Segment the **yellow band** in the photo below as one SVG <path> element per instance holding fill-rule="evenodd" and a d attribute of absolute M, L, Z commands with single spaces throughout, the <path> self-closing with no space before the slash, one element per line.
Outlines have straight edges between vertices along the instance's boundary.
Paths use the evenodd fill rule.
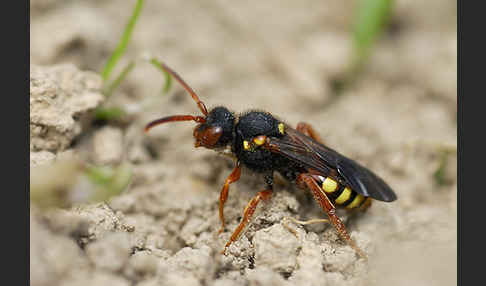
<path fill-rule="evenodd" d="M 323 190 L 327 193 L 331 193 L 335 191 L 336 190 L 338 186 L 337 182 L 332 179 L 328 177 L 329 178 L 326 178 L 322 184 L 322 186 Z"/>
<path fill-rule="evenodd" d="M 338 204 L 342 204 L 346 202 L 350 197 L 352 192 L 351 191 L 347 186 L 335 201 Z"/>
<path fill-rule="evenodd" d="M 361 195 L 359 193 L 350 204 L 346 206 L 346 208 L 351 209 L 359 206 L 364 199 L 365 198 Z"/>

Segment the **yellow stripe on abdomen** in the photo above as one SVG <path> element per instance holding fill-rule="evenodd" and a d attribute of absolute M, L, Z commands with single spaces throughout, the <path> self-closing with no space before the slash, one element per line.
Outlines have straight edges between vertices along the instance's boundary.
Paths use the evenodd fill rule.
<path fill-rule="evenodd" d="M 338 187 L 338 183 L 332 179 L 328 177 L 323 181 L 322 186 L 323 190 L 327 193 L 331 193 L 335 191 Z"/>
<path fill-rule="evenodd" d="M 351 203 L 346 206 L 346 208 L 350 209 L 355 208 L 361 205 L 361 204 L 365 198 L 365 197 L 358 193 Z"/>
<path fill-rule="evenodd" d="M 342 204 L 346 202 L 350 197 L 352 193 L 352 192 L 350 188 L 346 187 L 339 196 L 339 197 L 336 198 L 335 203 L 338 204 Z"/>

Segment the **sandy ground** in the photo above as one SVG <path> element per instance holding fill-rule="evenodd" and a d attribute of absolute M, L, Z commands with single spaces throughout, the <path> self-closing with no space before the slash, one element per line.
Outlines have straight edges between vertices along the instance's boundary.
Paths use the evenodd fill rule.
<path fill-rule="evenodd" d="M 303 219 L 325 217 L 309 195 L 284 181 L 279 182 L 271 202 L 263 206 L 244 235 L 229 248 L 227 257 L 219 253 L 241 218 L 243 209 L 252 196 L 264 186 L 261 178 L 244 169 L 241 181 L 232 185 L 225 211 L 227 230 L 219 236 L 218 199 L 220 190 L 233 165 L 232 161 L 209 150 L 193 149 L 192 123 L 179 123 L 153 129 L 150 134 L 143 134 L 143 126 L 152 119 L 171 114 L 195 114 L 199 111 L 189 96 L 175 83 L 168 95 L 160 96 L 164 77 L 149 64 L 140 61 L 134 71 L 105 105 L 123 106 L 131 115 L 124 123 L 94 124 L 89 120 L 90 110 L 102 103 L 100 71 L 117 42 L 135 1 L 77 1 L 31 0 L 31 94 L 31 173 L 64 157 L 74 156 L 85 162 L 112 165 L 128 162 L 134 171 L 133 180 L 125 192 L 104 203 L 78 204 L 70 208 L 43 210 L 32 204 L 30 219 L 30 277 L 32 285 L 439 285 L 456 285 L 456 201 L 457 188 L 456 171 L 456 85 L 456 1 L 396 1 L 391 28 L 377 44 L 368 64 L 352 86 L 337 96 L 332 82 L 341 76 L 350 61 L 353 1 L 232 1 L 147 1 L 122 64 L 149 55 L 156 56 L 169 64 L 195 89 L 208 107 L 223 104 L 238 112 L 250 109 L 265 109 L 294 126 L 301 120 L 312 124 L 329 146 L 373 169 L 393 187 L 399 199 L 392 203 L 376 202 L 365 214 L 350 217 L 345 213 L 340 213 L 353 237 L 369 256 L 369 260 L 358 259 L 353 250 L 338 238 L 333 228 L 323 224 L 304 227 L 290 223 L 293 232 L 284 227 L 283 218 L 288 216 Z M 441 163 L 446 155 L 442 185 L 434 176 Z"/>

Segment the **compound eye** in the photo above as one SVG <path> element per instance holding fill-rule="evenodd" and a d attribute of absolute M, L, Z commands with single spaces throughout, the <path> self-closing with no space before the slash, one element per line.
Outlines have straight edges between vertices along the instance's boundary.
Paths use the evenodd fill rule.
<path fill-rule="evenodd" d="M 197 147 L 201 146 L 209 148 L 215 147 L 219 139 L 223 133 L 223 129 L 219 126 L 215 126 L 206 128 L 202 128 L 201 129 L 202 125 L 200 125 L 195 128 L 193 136 L 197 139 L 196 140 L 195 146 Z"/>

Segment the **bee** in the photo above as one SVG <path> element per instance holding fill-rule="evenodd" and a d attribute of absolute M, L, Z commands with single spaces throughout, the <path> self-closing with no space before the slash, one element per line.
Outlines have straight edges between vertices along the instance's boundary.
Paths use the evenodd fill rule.
<path fill-rule="evenodd" d="M 276 172 L 299 187 L 310 191 L 318 204 L 327 215 L 340 237 L 346 242 L 362 257 L 367 257 L 350 236 L 336 212 L 337 207 L 348 209 L 367 209 L 373 199 L 386 202 L 391 202 L 397 199 L 396 194 L 380 177 L 355 161 L 344 156 L 323 144 L 319 136 L 308 123 L 299 123 L 295 129 L 265 111 L 250 111 L 239 114 L 229 111 L 225 106 L 217 106 L 209 111 L 193 90 L 178 74 L 162 62 L 163 69 L 179 82 L 195 101 L 202 115 L 175 115 L 161 118 L 148 123 L 145 128 L 146 132 L 155 126 L 166 123 L 181 121 L 194 121 L 198 124 L 194 129 L 195 147 L 204 147 L 235 157 L 235 167 L 225 181 L 219 196 L 219 216 L 221 223 L 220 233 L 225 230 L 224 205 L 228 198 L 229 186 L 240 178 L 243 167 L 263 175 L 266 186 L 253 197 L 244 209 L 241 221 L 224 247 L 223 254 L 231 243 L 236 241 L 250 221 L 259 203 L 270 200 L 273 192 L 274 174 Z"/>

